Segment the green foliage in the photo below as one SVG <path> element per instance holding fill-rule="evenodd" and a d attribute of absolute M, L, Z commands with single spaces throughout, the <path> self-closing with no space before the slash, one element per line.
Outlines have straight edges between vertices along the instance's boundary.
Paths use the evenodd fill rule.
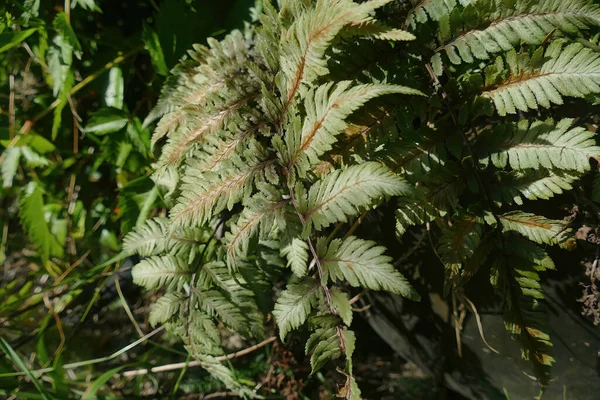
<path fill-rule="evenodd" d="M 523 343 L 523 358 L 531 361 L 543 388 L 547 385 L 551 358 L 539 300 L 539 273 L 549 267 L 548 257 L 531 242 L 571 248 L 574 234 L 564 221 L 539 216 L 536 200 L 547 200 L 569 191 L 590 168 L 590 158 L 600 157 L 594 134 L 579 119 L 569 118 L 567 104 L 584 104 L 586 97 L 600 92 L 598 49 L 581 38 L 600 27 L 600 9 L 587 0 L 530 2 L 526 1 L 421 1 L 411 7 L 385 6 L 389 1 L 326 0 L 311 2 L 291 1 L 266 2 L 258 24 L 194 50 L 194 62 L 176 67 L 148 123 L 159 118 L 152 141 L 161 154 L 153 178 L 156 182 L 169 178 L 169 220 L 148 224 L 147 241 L 137 231 L 125 241 L 141 254 L 173 254 L 171 247 L 152 240 L 153 229 L 173 235 L 186 227 L 214 231 L 211 253 L 185 261 L 199 272 L 206 263 L 226 263 L 232 280 L 242 272 L 263 275 L 267 243 L 276 248 L 279 268 L 265 279 L 283 286 L 272 294 L 272 310 L 282 340 L 306 323 L 313 331 L 306 345 L 314 373 L 330 359 L 346 358 L 346 382 L 338 395 L 347 398 L 360 398 L 350 363 L 355 337 L 347 328 L 353 319 L 348 287 L 384 290 L 418 301 L 419 295 L 395 267 L 383 244 L 354 234 L 369 212 L 395 218 L 398 238 L 415 225 L 426 225 L 431 242 L 444 266 L 447 292 L 458 293 L 475 273 L 484 273 L 487 259 L 498 252 L 491 279 L 505 299 L 507 329 Z M 193 281 L 188 289 L 168 290 L 159 308 L 175 314 L 183 309 L 171 301 L 195 293 Z M 363 61 L 353 59 L 374 46 L 383 56 Z M 217 307 L 207 306 L 201 309 L 231 327 Z M 147 269 L 147 260 L 133 269 L 136 276 Z M 393 25 L 402 20 L 411 33 Z"/>

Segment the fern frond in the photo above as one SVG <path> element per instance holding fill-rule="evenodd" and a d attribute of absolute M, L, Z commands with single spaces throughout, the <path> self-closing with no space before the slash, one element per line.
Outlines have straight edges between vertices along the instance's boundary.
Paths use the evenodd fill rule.
<path fill-rule="evenodd" d="M 416 189 L 411 196 L 401 196 L 398 200 L 398 206 L 395 212 L 396 222 L 396 232 L 399 238 L 404 234 L 409 227 L 424 224 L 447 214 L 446 210 L 437 208 L 425 199 L 425 192 Z"/>
<path fill-rule="evenodd" d="M 281 250 L 281 255 L 287 258 L 287 267 L 291 268 L 292 272 L 299 277 L 307 275 L 309 254 L 308 253 L 308 245 L 305 241 L 298 238 L 293 238 L 289 244 Z"/>
<path fill-rule="evenodd" d="M 198 308 L 212 316 L 218 316 L 221 321 L 230 328 L 243 335 L 249 334 L 250 332 L 248 321 L 239 307 L 227 298 L 224 294 L 217 290 L 205 290 L 193 288 L 194 299 L 197 303 Z"/>
<path fill-rule="evenodd" d="M 19 215 L 22 225 L 28 233 L 29 238 L 34 245 L 38 248 L 38 254 L 45 264 L 51 256 L 62 257 L 65 251 L 51 231 L 46 221 L 44 208 L 43 191 L 35 182 L 30 182 L 23 190 L 23 196 L 20 201 L 19 208 Z"/>
<path fill-rule="evenodd" d="M 273 314 L 278 325 L 281 339 L 283 341 L 289 332 L 297 328 L 306 322 L 308 316 L 316 305 L 320 288 L 318 282 L 310 278 L 305 278 L 297 283 L 288 285 L 286 290 L 281 293 L 274 307 Z"/>
<path fill-rule="evenodd" d="M 306 203 L 300 209 L 306 221 L 306 230 L 313 226 L 317 229 L 324 227 L 336 222 L 342 221 L 346 222 L 348 216 L 355 215 L 360 207 L 368 207 L 376 200 L 384 196 L 391 196 L 409 194 L 413 189 L 401 178 L 384 166 L 375 162 L 368 162 L 361 165 L 357 165 L 341 170 L 337 170 L 321 179 L 311 186 Z"/>
<path fill-rule="evenodd" d="M 134 283 L 144 287 L 149 290 L 165 288 L 170 291 L 180 290 L 185 283 L 189 282 L 192 272 L 189 265 L 183 260 L 171 255 L 165 256 L 154 256 L 146 258 L 133 267 L 132 272 Z"/>
<path fill-rule="evenodd" d="M 443 261 L 450 264 L 456 264 L 461 263 L 472 257 L 479 245 L 483 234 L 482 225 L 478 222 L 476 217 L 469 216 L 453 223 L 453 225 L 442 230 L 442 234 L 438 246 L 438 251 Z"/>
<path fill-rule="evenodd" d="M 327 73 L 326 59 L 324 55 L 331 42 L 346 25 L 359 25 L 372 20 L 370 14 L 373 10 L 387 4 L 390 0 L 373 0 L 358 4 L 350 0 L 319 0 L 311 7 L 305 9 L 298 13 L 290 27 L 284 31 L 280 44 L 280 60 L 281 70 L 285 79 L 285 86 L 283 103 L 289 105 L 294 99 L 302 84 L 311 83 L 318 77 Z"/>
<path fill-rule="evenodd" d="M 544 217 L 519 211 L 513 211 L 498 216 L 502 224 L 504 232 L 516 232 L 529 239 L 539 244 L 547 244 L 551 245 L 560 244 L 565 240 L 568 233 L 564 222 L 562 221 L 548 219 Z"/>
<path fill-rule="evenodd" d="M 345 120 L 349 115 L 372 99 L 383 95 L 396 93 L 400 94 L 423 95 L 420 91 L 405 86 L 380 84 L 352 85 L 351 81 L 343 81 L 335 84 L 331 82 L 310 90 L 304 98 L 304 106 L 306 114 L 302 128 L 300 143 L 296 146 L 297 141 L 287 138 L 288 146 L 292 148 L 289 164 L 293 166 L 301 155 L 305 154 L 311 164 L 318 162 L 319 156 L 331 150 L 333 144 L 337 139 L 337 135 L 347 127 Z"/>
<path fill-rule="evenodd" d="M 558 29 L 566 33 L 576 33 L 591 26 L 600 26 L 600 10 L 598 6 L 587 0 L 571 0 L 563 2 L 544 0 L 534 3 L 524 0 L 518 0 L 514 2 L 508 2 L 500 0 L 478 0 L 472 2 L 472 6 L 465 9 L 462 18 L 456 18 L 461 21 L 456 23 L 459 33 L 455 36 L 445 32 L 441 25 L 449 20 L 452 27 L 454 21 L 452 17 L 440 22 L 443 44 L 436 51 L 444 51 L 452 63 L 471 62 L 475 59 L 488 59 L 490 55 L 498 52 L 511 50 L 518 42 L 524 42 L 528 44 L 542 44 L 549 34 Z M 471 29 L 464 29 L 464 19 L 468 19 L 473 17 L 474 12 L 479 18 L 477 26 Z M 436 4 L 442 3 L 436 0 Z"/>
<path fill-rule="evenodd" d="M 147 221 L 138 226 L 125 237 L 123 245 L 123 249 L 130 254 L 137 254 L 144 257 L 166 253 L 186 259 L 191 263 L 198 252 L 209 238 L 209 233 L 201 228 L 192 228 L 180 229 L 173 233 L 169 232 L 169 222 L 168 218 L 158 217 Z"/>
<path fill-rule="evenodd" d="M 306 354 L 312 353 L 310 361 L 312 370 L 311 373 L 314 373 L 323 367 L 328 361 L 340 358 L 343 354 L 340 345 L 340 340 L 338 336 L 338 330 L 334 327 L 329 327 L 325 328 L 318 328 L 310 336 L 306 343 L 305 350 Z"/>
<path fill-rule="evenodd" d="M 521 170 L 545 168 L 550 170 L 554 168 L 582 172 L 589 170 L 589 157 L 600 157 L 600 147 L 597 146 L 594 138 L 595 134 L 581 127 L 577 127 L 570 129 L 573 123 L 572 119 L 564 119 L 556 123 L 552 119 L 544 121 L 535 121 L 530 124 L 527 120 L 520 121 L 519 124 L 498 126 L 494 131 L 488 131 L 480 136 L 480 153 L 485 155 L 479 159 L 481 164 L 487 165 L 490 159 L 496 168 L 503 168 L 508 165 L 515 170 Z"/>
<path fill-rule="evenodd" d="M 520 254 L 529 254 L 545 253 L 540 248 L 524 240 L 509 240 L 507 244 L 509 254 L 499 258 L 492 268 L 495 273 L 492 280 L 495 286 L 503 292 L 507 299 L 505 303 L 507 307 L 504 316 L 506 329 L 521 343 L 522 349 L 521 355 L 524 360 L 530 361 L 534 369 L 535 375 L 543 389 L 550 382 L 552 365 L 555 361 L 552 354 L 552 345 L 548 331 L 546 311 L 543 304 L 539 300 L 544 297 L 539 282 L 540 278 L 537 272 L 545 269 L 538 263 L 532 262 L 531 257 L 522 258 Z M 510 254 L 511 250 L 518 248 L 520 252 Z"/>
<path fill-rule="evenodd" d="M 335 310 L 342 320 L 346 326 L 350 326 L 353 318 L 353 314 L 352 307 L 350 300 L 347 294 L 337 287 L 331 288 L 331 307 Z"/>
<path fill-rule="evenodd" d="M 481 96 L 492 99 L 499 115 L 514 114 L 519 110 L 524 111 L 540 107 L 549 108 L 551 104 L 563 104 L 563 97 L 583 97 L 592 93 L 600 93 L 600 54 L 578 43 L 573 43 L 562 49 L 562 42 L 557 40 L 550 45 L 544 55 L 545 61 L 539 69 L 528 65 L 529 61 L 517 63 L 517 57 L 515 53 L 507 55 L 507 61 L 513 72 L 508 78 L 484 91 Z"/>
<path fill-rule="evenodd" d="M 405 22 L 407 26 L 416 27 L 417 23 L 424 23 L 429 20 L 438 21 L 444 16 L 449 15 L 451 11 L 458 5 L 456 0 L 418 0 L 409 12 Z M 471 1 L 467 0 L 461 0 L 460 3 L 466 6 Z"/>
<path fill-rule="evenodd" d="M 165 323 L 177 315 L 184 304 L 186 299 L 184 295 L 178 292 L 171 292 L 164 295 L 153 304 L 152 304 L 149 316 L 149 323 L 154 327 L 158 324 Z"/>
<path fill-rule="evenodd" d="M 574 173 L 556 172 L 551 172 L 547 170 L 527 170 L 523 171 L 499 172 L 495 174 L 498 181 L 488 185 L 490 196 L 497 205 L 505 204 L 514 204 L 523 205 L 523 199 L 534 200 L 542 199 L 546 200 L 556 195 L 561 194 L 572 189 L 572 183 L 580 178 L 579 174 Z"/>
<path fill-rule="evenodd" d="M 283 208 L 289 203 L 289 199 L 282 199 L 281 196 L 275 188 L 262 185 L 262 192 L 257 194 L 247 201 L 244 209 L 240 215 L 239 219 L 232 225 L 230 232 L 226 233 L 225 239 L 227 254 L 227 263 L 231 269 L 235 269 L 236 261 L 242 259 L 248 252 L 251 239 L 256 235 L 261 226 L 263 233 L 268 233 L 272 228 L 275 220 L 281 220 L 282 216 Z"/>
<path fill-rule="evenodd" d="M 354 287 L 364 287 L 374 290 L 384 290 L 399 294 L 417 301 L 420 297 L 403 275 L 395 269 L 391 263 L 392 258 L 384 254 L 386 249 L 375 242 L 363 240 L 352 236 L 344 240 L 335 239 L 327 246 L 324 240 L 320 239 L 317 245 L 319 258 L 322 265 L 325 279 L 344 280 Z"/>
<path fill-rule="evenodd" d="M 181 194 L 176 205 L 172 209 L 170 215 L 171 229 L 175 229 L 190 225 L 194 226 L 203 224 L 214 214 L 233 207 L 237 203 L 251 194 L 254 181 L 257 177 L 267 174 L 272 177 L 276 177 L 273 171 L 273 160 L 263 161 L 255 157 L 248 161 L 239 160 L 229 168 L 217 171 L 197 171 L 192 168 L 188 168 L 182 180 Z"/>

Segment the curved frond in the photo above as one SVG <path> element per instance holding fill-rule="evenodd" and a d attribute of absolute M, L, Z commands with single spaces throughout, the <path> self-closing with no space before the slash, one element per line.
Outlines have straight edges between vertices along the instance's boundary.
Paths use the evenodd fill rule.
<path fill-rule="evenodd" d="M 531 123 L 525 119 L 517 124 L 499 126 L 492 131 L 487 131 L 479 137 L 478 141 L 482 156 L 478 162 L 486 166 L 490 161 L 496 168 L 504 168 L 508 165 L 515 170 L 538 169 L 542 168 L 550 170 L 555 169 L 568 170 L 582 172 L 589 170 L 590 166 L 589 161 L 591 157 L 600 157 L 600 147 L 596 146 L 595 134 L 581 127 L 571 128 L 574 120 L 564 119 L 556 123 L 552 119 L 544 121 L 535 121 Z"/>
<path fill-rule="evenodd" d="M 411 193 L 411 187 L 401 178 L 380 163 L 369 162 L 361 165 L 353 166 L 343 170 L 337 170 L 318 181 L 310 188 L 306 205 L 301 209 L 308 227 L 313 226 L 318 229 L 339 221 L 347 221 L 347 216 L 354 215 L 359 207 L 368 207 L 376 200 L 384 196 L 392 196 Z"/>
<path fill-rule="evenodd" d="M 185 283 L 189 281 L 192 275 L 189 265 L 183 260 L 174 256 L 168 255 L 166 256 L 153 256 L 145 259 L 133 267 L 132 273 L 134 283 L 144 287 L 148 290 L 164 288 L 171 291 L 181 289 Z"/>
<path fill-rule="evenodd" d="M 374 290 L 384 290 L 399 294 L 417 301 L 420 297 L 403 275 L 395 269 L 391 263 L 391 257 L 384 255 L 386 249 L 375 242 L 363 240 L 352 236 L 344 240 L 334 239 L 327 248 L 323 240 L 319 242 L 318 251 L 320 261 L 324 270 L 324 276 L 333 280 L 344 280 L 354 287 L 364 287 Z"/>
<path fill-rule="evenodd" d="M 280 338 L 283 341 L 289 332 L 297 328 L 306 322 L 308 316 L 316 305 L 320 288 L 318 282 L 312 279 L 307 278 L 295 284 L 290 284 L 284 292 L 282 292 L 274 306 L 273 314 L 279 328 Z"/>
<path fill-rule="evenodd" d="M 518 60 L 516 54 L 506 57 L 512 72 L 506 80 L 487 88 L 481 95 L 493 100 L 498 115 L 515 114 L 519 110 L 524 112 L 539 107 L 548 108 L 553 104 L 563 104 L 563 97 L 583 97 L 592 93 L 600 93 L 600 54 L 578 43 L 573 43 L 563 48 L 561 41 L 555 41 L 545 52 L 546 61 L 538 69 L 530 65 L 530 61 Z"/>
<path fill-rule="evenodd" d="M 452 63 L 472 62 L 476 59 L 488 59 L 492 54 L 513 49 L 516 44 L 523 42 L 530 44 L 541 44 L 546 40 L 547 36 L 557 29 L 567 33 L 575 33 L 592 26 L 600 26 L 600 8 L 588 0 L 571 0 L 558 2 L 553 0 L 544 0 L 536 2 L 521 0 L 514 2 L 509 2 L 501 0 L 478 0 L 472 2 L 464 11 L 461 18 L 455 23 L 453 17 L 448 18 L 451 30 L 456 23 L 458 31 L 456 35 L 445 34 L 443 38 L 444 44 L 438 48 L 437 52 L 444 51 Z M 464 20 L 474 18 L 473 14 L 477 16 L 478 22 L 473 29 L 464 29 Z"/>

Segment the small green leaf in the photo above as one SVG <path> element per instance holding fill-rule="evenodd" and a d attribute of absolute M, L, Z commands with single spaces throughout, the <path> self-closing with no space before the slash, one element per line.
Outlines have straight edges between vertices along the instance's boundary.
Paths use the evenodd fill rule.
<path fill-rule="evenodd" d="M 123 109 L 124 87 L 124 82 L 122 70 L 118 67 L 114 67 L 109 70 L 108 79 L 108 85 L 105 92 L 104 98 L 106 106 L 111 107 L 118 109 Z"/>
<path fill-rule="evenodd" d="M 98 135 L 104 135 L 118 132 L 126 126 L 129 120 L 127 114 L 121 110 L 114 108 L 105 108 L 99 110 L 93 114 L 85 129 L 85 133 L 92 133 Z"/>
<path fill-rule="evenodd" d="M 153 66 L 160 75 L 167 76 L 169 72 L 165 60 L 162 48 L 159 39 L 158 35 L 153 29 L 146 25 L 145 25 L 143 30 L 142 37 L 145 47 L 148 51 L 150 55 Z"/>

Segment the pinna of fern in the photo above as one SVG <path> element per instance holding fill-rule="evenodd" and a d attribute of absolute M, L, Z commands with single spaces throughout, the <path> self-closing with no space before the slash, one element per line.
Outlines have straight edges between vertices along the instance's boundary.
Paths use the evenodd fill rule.
<path fill-rule="evenodd" d="M 540 273 L 555 266 L 540 245 L 573 246 L 572 233 L 565 222 L 534 214 L 535 202 L 563 194 L 590 169 L 589 158 L 600 157 L 594 135 L 557 111 L 560 104 L 600 91 L 600 66 L 596 50 L 571 37 L 598 27 L 598 7 L 584 0 L 539 3 L 490 1 L 454 2 L 421 2 L 411 10 L 384 6 L 391 1 L 315 0 L 310 2 L 289 0 L 274 6 L 267 0 L 257 25 L 195 49 L 191 62 L 177 69 L 152 117 L 160 117 L 152 142 L 161 150 L 153 179 L 169 189 L 170 217 L 151 220 L 127 237 L 126 249 L 146 257 L 133 271 L 136 283 L 165 293 L 152 309 L 151 322 L 167 324 L 212 373 L 232 388 L 241 389 L 230 370 L 209 358 L 221 352 L 218 326 L 225 326 L 249 339 L 261 337 L 263 316 L 272 312 L 282 340 L 305 323 L 313 331 L 305 345 L 314 372 L 330 360 L 345 357 L 345 383 L 338 395 L 350 399 L 361 398 L 351 365 L 355 345 L 349 287 L 384 290 L 418 301 L 419 295 L 394 266 L 383 245 L 355 233 L 362 213 L 394 203 L 398 238 L 414 226 L 432 225 L 439 257 L 445 269 L 447 295 L 455 296 L 475 273 L 490 273 L 490 283 L 505 297 L 507 330 L 521 342 L 523 358 L 531 361 L 542 388 L 550 384 L 551 344 L 544 321 Z M 360 48 L 374 47 L 384 55 L 376 60 L 351 60 Z M 273 282 L 285 280 L 284 289 L 270 293 Z M 412 34 L 393 26 L 402 20 Z"/>

